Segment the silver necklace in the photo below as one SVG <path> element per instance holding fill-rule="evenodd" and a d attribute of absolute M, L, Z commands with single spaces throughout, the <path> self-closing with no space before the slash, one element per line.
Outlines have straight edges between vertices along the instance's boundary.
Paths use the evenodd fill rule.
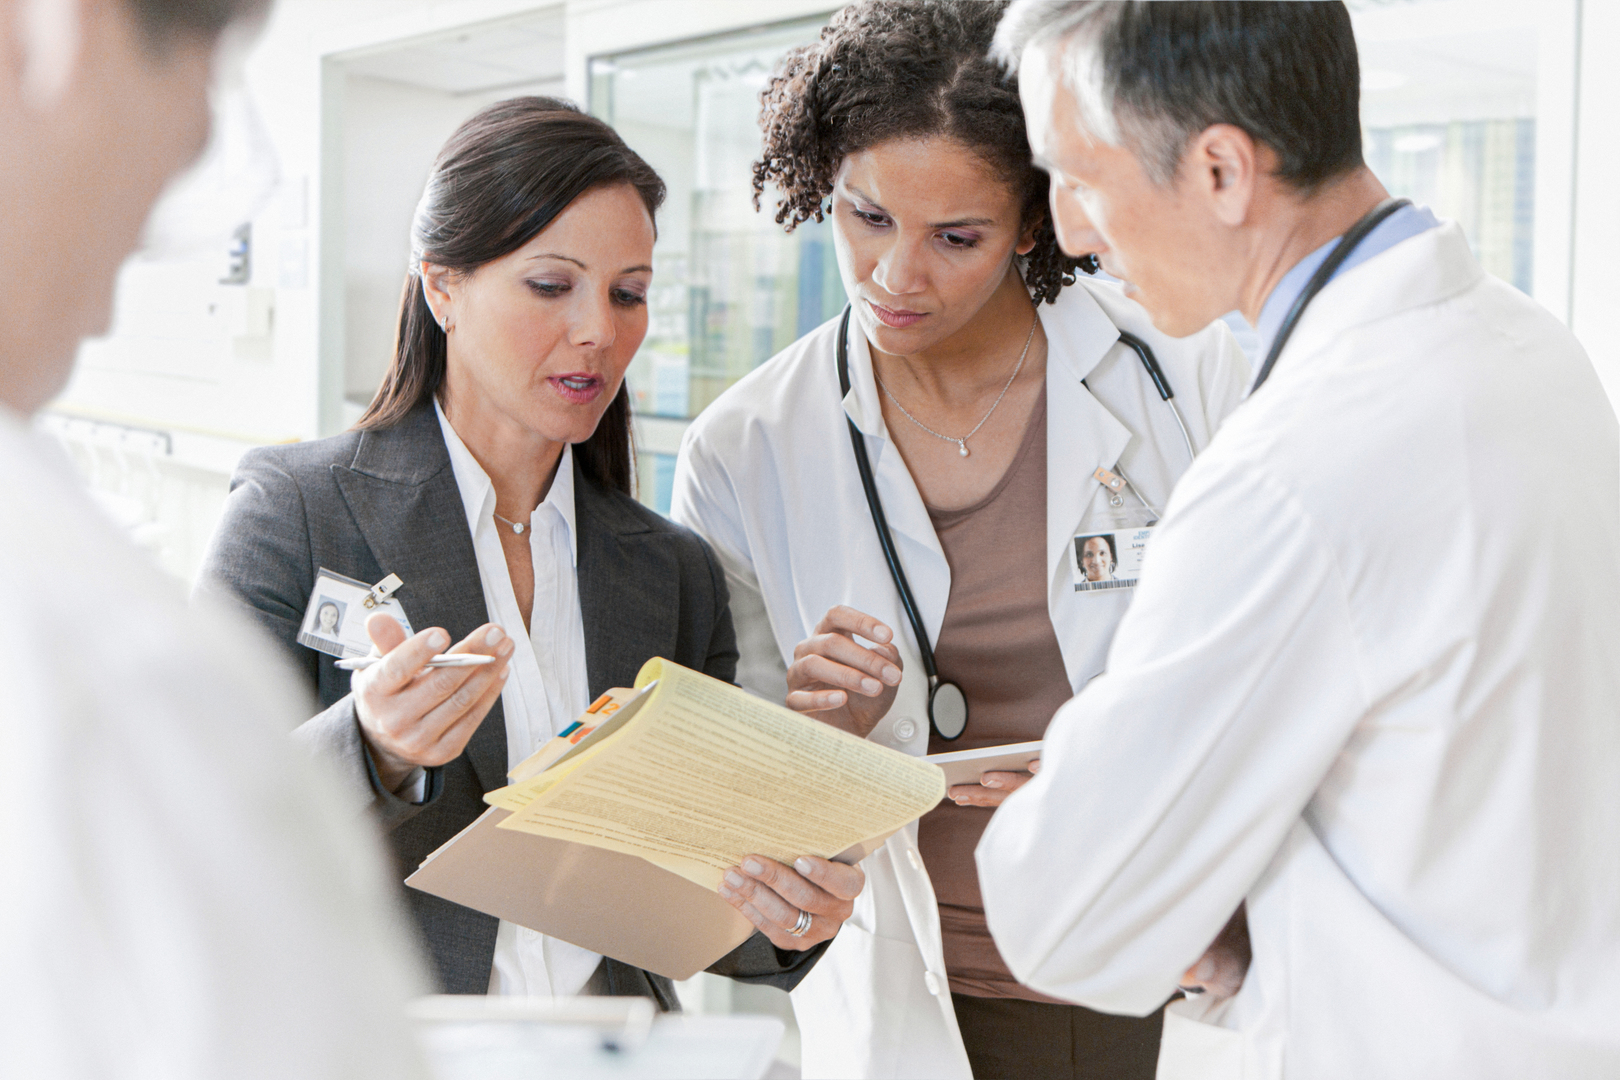
<path fill-rule="evenodd" d="M 965 458 L 971 455 L 966 444 L 984 425 L 999 405 L 1020 371 L 1033 339 L 1033 334 L 1038 322 L 1038 314 L 1032 324 L 1015 369 L 995 401 L 978 423 L 967 435 L 959 437 L 946 435 L 929 428 L 908 411 L 888 389 L 877 374 L 875 364 L 873 370 L 874 378 L 879 387 L 900 412 L 916 426 L 925 432 L 939 439 L 958 444 L 960 456 Z"/>
<path fill-rule="evenodd" d="M 521 535 L 529 528 L 526 524 L 510 520 L 492 511 L 492 514 L 495 519 L 509 526 L 515 534 Z"/>

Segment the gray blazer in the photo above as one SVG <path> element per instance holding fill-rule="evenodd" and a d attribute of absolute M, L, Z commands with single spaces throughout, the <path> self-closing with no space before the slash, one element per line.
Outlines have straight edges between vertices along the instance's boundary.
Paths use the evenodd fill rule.
<path fill-rule="evenodd" d="M 299 727 L 294 736 L 339 763 L 386 831 L 400 878 L 484 811 L 483 793 L 505 785 L 508 758 L 502 705 L 498 700 L 456 760 L 429 771 L 424 802 L 412 804 L 383 789 L 362 743 L 346 672 L 336 669 L 334 657 L 298 645 L 295 639 L 319 568 L 371 583 L 395 572 L 405 583 L 397 595 L 417 630 L 440 626 L 458 641 L 489 619 L 463 505 L 434 409 L 428 404 L 390 429 L 352 432 L 319 441 L 255 449 L 242 457 L 197 587 L 237 602 L 279 643 L 316 692 L 325 710 Z M 575 469 L 578 576 L 590 694 L 631 684 L 644 661 L 657 655 L 732 682 L 737 656 L 723 573 L 704 541 L 618 492 L 602 488 Z M 488 986 L 498 923 L 495 918 L 408 887 L 402 890 L 445 993 L 485 993 Z M 783 952 L 758 933 L 708 970 L 734 978 L 792 989 L 825 951 Z M 609 994 L 651 996 L 665 1011 L 679 1008 L 671 982 L 663 977 L 608 959 L 592 984 Z"/>

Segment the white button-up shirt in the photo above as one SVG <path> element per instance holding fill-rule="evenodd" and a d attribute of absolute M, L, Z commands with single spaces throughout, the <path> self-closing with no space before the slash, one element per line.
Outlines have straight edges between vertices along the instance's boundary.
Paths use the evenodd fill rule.
<path fill-rule="evenodd" d="M 509 768 L 516 766 L 582 713 L 590 703 L 582 618 L 576 578 L 577 549 L 571 448 L 565 448 L 549 491 L 526 523 L 535 578 L 528 649 L 517 647 L 510 662 L 511 674 L 502 692 Z M 520 641 L 523 622 L 497 529 L 510 527 L 494 521 L 496 497 L 491 481 L 436 403 L 437 413 L 467 517 L 487 609 L 491 620 Z M 503 920 L 499 926 L 489 988 L 491 994 L 562 996 L 579 994 L 601 961 L 601 955 Z"/>

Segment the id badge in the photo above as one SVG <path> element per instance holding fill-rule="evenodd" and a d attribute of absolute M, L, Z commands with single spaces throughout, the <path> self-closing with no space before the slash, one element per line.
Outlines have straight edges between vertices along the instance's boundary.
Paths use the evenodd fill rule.
<path fill-rule="evenodd" d="M 1099 591 L 1131 588 L 1137 585 L 1144 556 L 1154 528 L 1144 525 L 1115 530 L 1077 534 L 1073 539 L 1071 550 L 1074 590 L 1078 592 Z"/>
<path fill-rule="evenodd" d="M 1143 558 L 1159 516 L 1123 474 L 1100 466 L 1092 475 L 1106 495 L 1106 506 L 1092 516 L 1088 528 L 1072 537 L 1071 562 L 1074 590 L 1079 593 L 1133 588 L 1138 582 Z"/>
<path fill-rule="evenodd" d="M 297 640 L 302 645 L 340 658 L 372 655 L 374 648 L 365 628 L 366 620 L 374 613 L 388 614 L 399 622 L 407 636 L 414 633 L 402 606 L 390 595 L 403 584 L 397 576 L 391 575 L 375 586 L 320 568 Z"/>

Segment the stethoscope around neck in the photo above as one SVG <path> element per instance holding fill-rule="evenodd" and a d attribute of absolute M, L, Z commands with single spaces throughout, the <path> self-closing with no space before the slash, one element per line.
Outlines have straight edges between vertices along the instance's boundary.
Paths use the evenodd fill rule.
<path fill-rule="evenodd" d="M 873 475 L 864 437 L 852 419 L 845 417 L 852 447 L 874 528 L 908 623 L 911 627 L 928 685 L 927 713 L 932 728 L 944 741 L 956 740 L 964 731 L 969 717 L 966 696 L 956 683 L 940 678 L 931 642 L 893 541 Z M 1190 459 L 1196 454 L 1192 438 L 1175 403 L 1173 391 L 1150 346 L 1139 338 L 1121 329 L 1118 339 L 1137 355 L 1159 395 L 1173 413 Z M 850 387 L 848 368 L 848 335 L 852 309 L 846 304 L 840 323 L 835 350 L 841 393 L 847 397 Z"/>
<path fill-rule="evenodd" d="M 932 729 L 948 742 L 964 733 L 968 718 L 967 698 L 959 686 L 939 676 L 931 642 L 897 552 L 878 493 L 862 433 L 851 418 L 845 418 L 865 497 L 879 542 L 906 617 L 912 629 L 929 687 L 927 710 Z M 1267 380 L 1282 350 L 1310 302 L 1368 235 L 1400 207 L 1411 205 L 1406 199 L 1386 199 L 1348 230 L 1341 241 L 1312 276 L 1290 308 L 1268 352 L 1251 394 Z M 1120 329 L 1119 341 L 1135 352 L 1159 395 L 1173 413 L 1190 459 L 1197 457 L 1195 446 L 1175 400 L 1171 385 L 1147 342 Z M 841 317 L 835 351 L 841 395 L 847 397 L 851 388 L 848 369 L 848 335 L 852 309 L 847 304 Z M 1094 256 L 1085 268 L 1089 274 L 1097 272 Z"/>
<path fill-rule="evenodd" d="M 863 435 L 852 419 L 845 417 L 862 486 L 881 548 L 918 647 L 924 673 L 928 681 L 927 713 L 933 730 L 946 740 L 954 740 L 962 734 L 967 724 L 968 710 L 965 694 L 957 684 L 939 677 L 932 645 L 896 550 L 876 486 Z M 847 397 L 850 389 L 847 350 L 848 332 L 852 308 L 846 304 L 840 323 L 836 346 L 837 366 L 842 396 Z"/>

